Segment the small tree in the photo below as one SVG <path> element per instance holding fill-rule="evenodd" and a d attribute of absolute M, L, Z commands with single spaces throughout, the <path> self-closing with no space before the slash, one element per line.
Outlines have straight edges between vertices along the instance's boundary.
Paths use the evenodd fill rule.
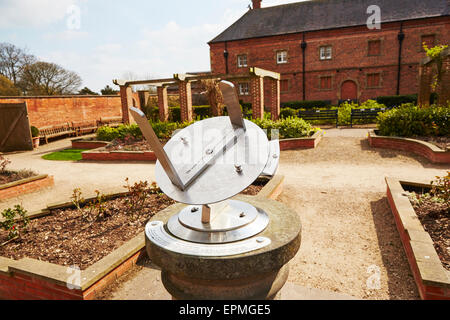
<path fill-rule="evenodd" d="M 224 101 L 223 96 L 218 83 L 216 80 L 203 80 L 201 83 L 203 88 L 206 92 L 207 97 L 211 108 L 211 112 L 213 116 L 219 116 L 223 115 Z"/>
<path fill-rule="evenodd" d="M 427 44 L 424 41 L 423 46 L 427 56 L 433 60 L 436 64 L 437 72 L 435 76 L 434 77 L 433 82 L 431 85 L 432 90 L 436 90 L 436 88 L 440 86 L 442 79 L 443 70 L 442 65 L 443 67 L 443 62 L 441 54 L 441 52 L 447 48 L 448 48 L 448 45 L 438 45 L 431 48 L 428 48 Z"/>
<path fill-rule="evenodd" d="M 118 95 L 116 94 L 120 91 L 115 90 L 108 85 L 107 84 L 105 88 L 101 90 L 101 94 L 104 95 Z"/>
<path fill-rule="evenodd" d="M 20 90 L 14 86 L 13 82 L 8 79 L 7 77 L 0 75 L 0 96 L 16 96 L 20 95 Z"/>
<path fill-rule="evenodd" d="M 94 92 L 87 87 L 84 87 L 84 88 L 80 90 L 78 94 L 81 95 L 99 95 L 98 93 Z"/>

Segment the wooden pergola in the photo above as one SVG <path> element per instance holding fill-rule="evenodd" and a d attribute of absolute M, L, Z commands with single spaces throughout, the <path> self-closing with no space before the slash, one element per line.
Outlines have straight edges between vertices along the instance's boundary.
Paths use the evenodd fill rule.
<path fill-rule="evenodd" d="M 272 119 L 275 120 L 279 119 L 280 111 L 280 74 L 275 72 L 270 71 L 255 67 L 251 67 L 248 73 L 244 74 L 211 74 L 203 75 L 181 74 L 174 74 L 173 78 L 146 80 L 131 81 L 121 80 L 113 80 L 113 83 L 119 86 L 122 104 L 123 123 L 130 123 L 130 117 L 128 108 L 133 105 L 133 98 L 132 85 L 149 85 L 157 87 L 157 91 L 159 114 L 160 120 L 164 122 L 169 120 L 169 113 L 167 87 L 171 85 L 177 85 L 179 89 L 181 116 L 181 121 L 193 121 L 193 116 L 191 83 L 206 80 L 226 80 L 235 83 L 246 81 L 250 82 L 250 92 L 252 104 L 252 109 L 253 119 L 264 118 L 264 79 L 270 79 L 270 110 Z"/>

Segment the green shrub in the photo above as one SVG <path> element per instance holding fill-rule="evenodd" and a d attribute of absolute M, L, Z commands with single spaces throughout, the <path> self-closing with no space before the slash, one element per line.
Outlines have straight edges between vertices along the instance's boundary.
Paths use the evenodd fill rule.
<path fill-rule="evenodd" d="M 380 104 L 382 104 L 388 107 L 397 107 L 407 103 L 417 104 L 418 97 L 417 94 L 413 94 L 415 95 L 408 95 L 388 96 L 381 96 L 376 99 L 376 101 Z"/>
<path fill-rule="evenodd" d="M 209 105 L 205 105 L 203 106 L 194 106 L 193 109 L 195 117 L 196 118 L 200 117 L 202 120 L 211 116 L 211 108 Z"/>
<path fill-rule="evenodd" d="M 288 117 L 290 118 L 282 119 L 277 121 L 273 121 L 269 119 L 257 119 L 251 120 L 256 124 L 264 130 L 267 130 L 268 137 L 271 138 L 272 129 L 279 130 L 279 138 L 282 139 L 295 138 L 308 137 L 312 135 L 316 130 L 310 124 L 306 122 L 302 119 L 295 117 Z"/>
<path fill-rule="evenodd" d="M 280 111 L 280 118 L 284 119 L 290 117 L 294 117 L 298 116 L 298 110 L 290 108 L 282 108 Z"/>
<path fill-rule="evenodd" d="M 181 108 L 179 107 L 169 107 L 169 121 L 172 122 L 181 122 Z"/>
<path fill-rule="evenodd" d="M 39 135 L 39 129 L 37 127 L 33 126 L 30 127 L 31 131 L 32 137 L 38 137 Z"/>
<path fill-rule="evenodd" d="M 327 108 L 331 106 L 331 101 L 319 100 L 315 101 L 311 100 L 312 101 L 294 101 L 282 103 L 282 107 L 285 108 L 289 108 L 298 110 L 299 109 L 310 109 Z"/>
<path fill-rule="evenodd" d="M 398 136 L 402 137 L 425 136 L 446 136 L 450 135 L 450 106 L 443 107 L 437 106 L 432 106 L 428 108 L 421 108 L 411 104 L 405 104 L 400 107 L 381 114 L 378 116 L 377 121 L 380 134 L 386 136 Z"/>

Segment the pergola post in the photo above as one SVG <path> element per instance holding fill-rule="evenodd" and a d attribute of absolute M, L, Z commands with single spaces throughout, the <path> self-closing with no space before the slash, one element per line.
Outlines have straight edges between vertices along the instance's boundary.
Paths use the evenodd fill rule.
<path fill-rule="evenodd" d="M 159 117 L 160 121 L 165 122 L 169 121 L 169 110 L 168 103 L 167 86 L 162 85 L 164 86 L 161 86 L 157 87 L 157 94 L 159 113 Z"/>
<path fill-rule="evenodd" d="M 126 85 L 121 85 L 120 88 L 121 103 L 122 109 L 122 122 L 125 124 L 130 124 L 130 120 L 129 107 L 133 106 L 133 94 L 132 89 L 130 86 Z"/>
<path fill-rule="evenodd" d="M 189 122 L 193 120 L 192 96 L 191 87 L 191 82 L 185 80 L 183 81 L 179 81 L 179 93 L 180 99 L 181 117 L 181 121 L 184 122 Z"/>
<path fill-rule="evenodd" d="M 270 105 L 271 119 L 275 121 L 279 119 L 280 115 L 280 80 L 276 79 L 270 79 L 271 87 L 271 100 Z"/>
<path fill-rule="evenodd" d="M 420 81 L 419 86 L 419 91 L 418 104 L 423 107 L 428 106 L 429 106 L 430 98 L 431 94 L 432 72 L 433 74 L 432 69 L 430 64 L 422 64 L 419 69 L 419 77 Z"/>
<path fill-rule="evenodd" d="M 438 104 L 443 105 L 447 105 L 450 101 L 450 54 L 447 54 L 447 55 L 443 57 L 442 66 L 442 76 L 438 90 Z"/>
<path fill-rule="evenodd" d="M 252 76 L 251 79 L 250 84 L 251 88 L 250 88 L 252 99 L 252 115 L 253 119 L 263 119 L 264 117 L 264 78 L 260 76 Z"/>

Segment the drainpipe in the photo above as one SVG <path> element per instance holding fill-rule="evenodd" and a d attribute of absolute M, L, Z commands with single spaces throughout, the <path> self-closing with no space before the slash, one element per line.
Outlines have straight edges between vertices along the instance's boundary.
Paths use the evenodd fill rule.
<path fill-rule="evenodd" d="M 228 58 L 229 54 L 227 50 L 227 44 L 225 41 L 225 49 L 223 54 L 224 56 L 225 62 L 225 66 L 226 74 L 230 73 L 229 72 L 228 63 Z"/>
<path fill-rule="evenodd" d="M 402 53 L 402 48 L 405 35 L 403 32 L 403 22 L 401 22 L 400 26 L 400 30 L 398 35 L 399 47 L 398 64 L 397 83 L 397 89 L 396 94 L 399 95 L 400 93 L 400 87 L 401 73 Z"/>
<path fill-rule="evenodd" d="M 306 100 L 306 69 L 305 71 L 306 65 L 305 59 L 306 57 L 306 52 L 307 44 L 305 40 L 305 33 L 303 33 L 303 37 L 301 45 L 302 51 L 302 78 L 303 96 L 303 100 Z"/>

